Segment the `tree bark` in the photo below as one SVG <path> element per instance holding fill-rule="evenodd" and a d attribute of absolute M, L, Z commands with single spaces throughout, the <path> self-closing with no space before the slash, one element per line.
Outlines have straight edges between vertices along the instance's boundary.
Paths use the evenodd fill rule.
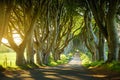
<path fill-rule="evenodd" d="M 0 14 L 0 45 L 1 43 L 1 42 L 3 35 L 5 27 L 4 25 L 5 21 L 5 11 L 6 13 L 5 8 L 5 3 L 1 2 L 3 3 L 0 2 L 0 11 L 1 9 Z"/>
<path fill-rule="evenodd" d="M 118 4 L 117 0 L 113 1 L 115 2 L 111 1 L 110 0 L 109 6 L 109 10 L 107 16 L 107 21 L 106 19 L 107 27 L 108 35 L 108 39 L 107 39 L 109 51 L 108 52 L 108 58 L 107 62 L 111 62 L 115 60 L 118 60 L 119 46 L 119 40 L 117 31 L 116 18 L 117 2 Z"/>
<path fill-rule="evenodd" d="M 101 8 L 104 6 L 100 6 L 100 3 L 99 5 L 97 0 L 86 0 L 88 4 L 89 9 L 91 9 L 92 13 L 97 24 L 100 30 L 106 39 L 108 38 L 108 37 L 107 29 L 105 28 L 107 28 L 105 24 L 105 13 L 104 9 Z M 103 2 L 102 5 L 104 4 Z M 104 0 L 104 2 L 105 2 L 105 1 Z"/>
<path fill-rule="evenodd" d="M 53 55 L 55 63 L 56 62 L 58 61 L 56 60 L 60 60 L 60 53 L 54 53 Z"/>
<path fill-rule="evenodd" d="M 99 31 L 99 48 L 98 46 L 99 54 L 99 61 L 104 60 L 104 55 L 105 53 L 104 48 L 104 44 L 105 42 L 103 34 Z"/>
<path fill-rule="evenodd" d="M 25 60 L 24 55 L 24 51 L 23 50 L 20 50 L 16 51 L 16 65 L 19 66 L 24 65 L 26 63 Z"/>
<path fill-rule="evenodd" d="M 43 53 L 39 50 L 37 50 L 36 57 L 36 63 L 42 66 L 43 64 Z"/>
<path fill-rule="evenodd" d="M 98 59 L 98 40 L 94 32 L 92 26 L 93 28 L 92 23 L 92 14 L 90 10 L 91 9 L 87 9 L 85 12 L 84 18 L 86 30 L 85 35 L 85 42 L 86 46 L 91 53 L 92 55 L 93 61 L 99 60 Z"/>
<path fill-rule="evenodd" d="M 120 62 L 120 42 L 119 45 L 119 52 L 118 59 Z"/>
<path fill-rule="evenodd" d="M 118 44 L 118 36 L 116 26 L 117 28 L 116 23 L 116 19 L 115 21 L 117 9 L 119 0 L 113 0 L 115 1 L 110 0 L 108 1 L 109 5 L 107 3 L 107 8 L 106 6 L 103 10 L 102 8 L 105 3 L 106 5 L 105 0 L 103 4 L 102 0 L 100 3 L 96 0 L 85 0 L 88 2 L 88 6 L 90 6 L 90 10 L 91 9 L 95 19 L 97 23 L 100 30 L 106 39 L 108 43 L 108 47 L 109 49 L 108 54 L 108 58 L 107 62 L 112 62 L 113 60 L 117 60 L 118 58 L 118 53 L 119 49 Z"/>
<path fill-rule="evenodd" d="M 45 65 L 48 65 L 49 59 L 49 53 L 46 54 L 44 53 L 43 61 Z"/>
<path fill-rule="evenodd" d="M 35 52 L 33 44 L 33 37 L 31 37 L 31 40 L 30 38 L 27 44 L 27 51 L 26 55 L 27 59 L 27 63 L 34 63 L 34 56 Z"/>
<path fill-rule="evenodd" d="M 6 29 L 8 26 L 9 20 L 11 13 L 12 10 L 14 5 L 14 0 L 9 3 L 8 2 L 10 1 L 6 1 L 2 0 L 0 2 L 0 11 L 1 9 L 0 14 L 0 43 L 1 45 L 1 41 L 4 34 L 4 33 L 8 34 L 6 33 Z"/>

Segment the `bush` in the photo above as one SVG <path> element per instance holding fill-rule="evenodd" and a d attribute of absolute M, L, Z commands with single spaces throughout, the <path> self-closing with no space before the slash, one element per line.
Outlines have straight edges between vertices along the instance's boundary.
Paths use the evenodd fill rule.
<path fill-rule="evenodd" d="M 110 70 L 117 71 L 119 71 L 120 73 L 120 62 L 113 61 L 112 63 L 108 63 L 104 65 L 104 66 Z"/>
<path fill-rule="evenodd" d="M 92 63 L 91 62 L 90 54 L 89 56 L 84 53 L 80 53 L 80 58 L 82 61 L 83 66 L 84 65 Z"/>
<path fill-rule="evenodd" d="M 94 62 L 93 62 L 87 65 L 90 65 L 88 66 L 86 67 L 95 67 L 102 66 L 104 62 L 105 61 L 96 61 Z"/>
<path fill-rule="evenodd" d="M 58 64 L 56 62 L 52 61 L 47 65 L 52 66 L 57 66 Z"/>
<path fill-rule="evenodd" d="M 97 62 L 93 62 L 89 64 L 85 64 L 86 67 L 102 67 L 102 68 L 114 71 L 116 71 L 120 72 L 120 62 L 113 61 L 112 63 L 104 63 L 104 61 L 95 61 Z"/>
<path fill-rule="evenodd" d="M 65 55 L 66 54 L 61 54 L 60 58 L 61 56 L 61 58 L 62 59 L 58 60 L 55 62 L 52 55 L 50 56 L 48 65 L 51 66 L 58 66 L 59 65 L 68 63 L 69 59 L 70 61 L 71 54 Z"/>

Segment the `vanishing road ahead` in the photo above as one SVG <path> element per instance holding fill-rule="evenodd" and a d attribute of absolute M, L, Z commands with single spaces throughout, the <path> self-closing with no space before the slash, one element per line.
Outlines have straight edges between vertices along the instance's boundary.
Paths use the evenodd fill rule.
<path fill-rule="evenodd" d="M 68 64 L 60 66 L 54 67 L 48 67 L 36 69 L 28 70 L 22 70 L 9 72 L 5 75 L 8 77 L 0 79 L 1 80 L 105 80 L 102 78 L 100 78 L 100 75 L 95 75 L 92 73 L 87 69 L 81 66 L 81 62 L 79 56 L 77 56 L 77 53 L 73 58 Z"/>

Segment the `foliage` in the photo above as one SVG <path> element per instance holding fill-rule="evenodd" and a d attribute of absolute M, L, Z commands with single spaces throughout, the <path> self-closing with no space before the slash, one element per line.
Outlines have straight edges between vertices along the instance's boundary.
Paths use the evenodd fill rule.
<path fill-rule="evenodd" d="M 82 61 L 83 66 L 84 65 L 92 63 L 91 62 L 91 54 L 90 53 L 84 54 L 86 53 L 80 53 L 80 58 Z M 88 54 L 88 55 L 87 56 L 87 54 Z"/>
<path fill-rule="evenodd" d="M 109 70 L 120 72 L 120 62 L 114 61 L 110 63 L 106 63 L 103 61 L 97 61 L 93 62 L 89 64 L 87 64 L 83 65 L 89 68 L 90 67 L 100 67 L 104 69 Z"/>
<path fill-rule="evenodd" d="M 63 54 L 61 54 L 60 58 L 61 56 L 61 59 L 56 61 L 57 62 L 54 61 L 53 56 L 50 56 L 49 63 L 48 65 L 51 66 L 58 66 L 59 65 L 68 63 L 71 57 L 72 57 L 72 53 L 71 53 L 67 55 Z"/>
<path fill-rule="evenodd" d="M 10 68 L 8 69 L 13 68 L 17 68 L 17 66 L 15 64 L 16 57 L 14 56 L 16 56 L 14 52 L 10 52 L 8 53 L 0 53 L 1 58 L 0 59 L 0 65 L 1 65 L 6 68 Z M 59 60 L 56 62 L 54 61 L 53 56 L 50 56 L 49 63 L 48 65 L 51 66 L 56 66 L 62 64 L 68 63 L 68 62 L 72 56 L 72 53 L 70 53 L 66 55 L 64 54 L 61 55 L 61 60 Z M 33 63 L 31 64 L 23 65 L 18 68 L 25 69 L 29 69 L 37 67 L 37 65 Z"/>
<path fill-rule="evenodd" d="M 114 61 L 112 63 L 108 63 L 103 65 L 105 68 L 111 70 L 120 72 L 120 62 Z"/>
<path fill-rule="evenodd" d="M 78 46 L 78 48 L 83 50 L 83 48 L 87 47 L 89 51 L 93 54 L 97 54 L 96 52 L 100 50 L 100 46 L 98 44 L 101 40 L 96 39 L 102 34 L 97 33 L 99 32 L 103 34 L 106 39 L 109 46 L 108 51 L 108 61 L 110 62 L 114 60 L 117 60 L 114 55 L 118 56 L 116 52 L 118 47 L 113 47 L 118 45 L 119 44 L 117 32 L 117 29 L 115 29 L 116 24 L 114 21 L 114 16 L 116 15 L 116 11 L 118 15 L 120 10 L 120 7 L 118 12 L 117 10 L 117 6 L 118 0 L 113 2 L 115 3 L 113 5 L 112 1 L 104 0 L 106 1 L 100 1 L 92 0 L 94 1 L 86 0 L 88 1 L 80 0 L 36 0 L 22 1 L 14 0 L 10 2 L 6 0 L 7 1 L 1 1 L 1 5 L 0 20 L 0 27 L 1 25 L 0 34 L 0 41 L 3 37 L 4 38 L 8 40 L 8 44 L 2 43 L 5 45 L 15 51 L 18 56 L 16 56 L 16 64 L 18 65 L 25 64 L 25 62 L 35 61 L 33 58 L 34 52 L 41 53 L 40 59 L 36 59 L 42 61 L 37 61 L 38 63 L 41 62 L 41 64 L 48 64 L 48 56 L 51 52 L 57 54 L 50 58 L 50 60 L 49 64 L 54 66 L 60 64 L 67 63 L 70 58 L 67 54 L 66 56 L 61 55 L 61 60 L 57 60 L 60 58 L 59 54 L 61 54 L 69 44 L 69 42 L 78 35 L 79 37 L 77 38 L 79 38 L 76 42 L 77 46 L 82 44 L 86 46 L 81 48 Z M 83 62 L 83 64 L 87 64 L 91 63 L 91 59 L 90 61 L 91 56 L 88 52 L 88 54 L 81 53 L 81 58 Z M 4 58 L 2 62 L 1 63 L 5 66 L 11 65 L 13 59 L 9 60 L 8 58 L 8 54 L 2 57 L 3 58 Z M 7 49 L 3 46 L 1 46 L 0 49 L 1 52 L 7 52 L 10 50 L 8 49 Z M 24 61 L 24 55 L 25 49 L 28 54 L 26 60 L 27 61 Z M 19 38 L 20 40 L 19 44 L 16 42 L 18 41 L 14 40 Z M 93 63 L 93 67 L 99 63 L 95 62 L 97 63 Z M 96 56 L 93 55 L 92 58 L 94 59 Z M 19 35 L 17 36 L 15 38 L 15 35 Z M 94 16 L 94 20 L 93 18 L 92 16 Z M 18 57 L 22 55 L 22 57 Z M 45 58 L 45 60 L 41 60 Z M 115 44 L 110 44 L 113 43 Z M 53 61 L 55 60 L 56 62 Z"/>
<path fill-rule="evenodd" d="M 57 66 L 58 64 L 54 61 L 49 61 L 51 62 L 47 64 L 50 66 Z"/>
<path fill-rule="evenodd" d="M 14 68 L 21 69 L 28 69 L 37 68 L 39 66 L 33 63 L 24 65 L 17 67 L 15 63 L 16 58 L 15 55 L 16 57 L 15 52 L 9 52 L 7 53 L 0 53 L 0 58 L 1 56 L 0 61 L 0 68 L 2 65 L 3 68 L 10 69 L 10 70 Z"/>
<path fill-rule="evenodd" d="M 78 35 L 80 33 L 83 26 L 83 19 L 84 21 L 83 17 L 79 16 L 74 16 L 74 26 L 75 26 L 72 31 L 72 32 L 74 35 Z M 74 31 L 75 31 L 75 32 L 74 33 Z"/>
<path fill-rule="evenodd" d="M 104 61 L 96 61 L 94 62 L 93 62 L 89 64 L 85 64 L 84 66 L 89 67 L 98 67 L 103 65 Z"/>

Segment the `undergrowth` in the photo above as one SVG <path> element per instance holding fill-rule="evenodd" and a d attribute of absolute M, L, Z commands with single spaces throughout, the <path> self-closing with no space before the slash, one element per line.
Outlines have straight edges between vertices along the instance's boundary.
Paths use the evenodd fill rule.
<path fill-rule="evenodd" d="M 80 59 L 82 60 L 82 64 L 85 65 L 92 63 L 91 62 L 91 57 L 90 53 L 80 53 Z"/>
<path fill-rule="evenodd" d="M 23 69 L 27 70 L 28 69 L 32 69 L 39 68 L 39 66 L 33 63 L 28 64 L 19 66 L 18 65 L 18 69 Z"/>
<path fill-rule="evenodd" d="M 89 53 L 85 54 L 86 53 L 80 53 L 80 57 L 82 61 L 83 66 L 88 67 L 86 68 L 95 67 L 100 67 L 104 69 L 109 70 L 120 72 L 120 62 L 116 61 L 114 61 L 110 63 L 108 63 L 104 61 L 98 61 L 92 62 L 91 59 L 91 55 Z"/>
<path fill-rule="evenodd" d="M 61 54 L 60 59 L 61 60 L 57 60 L 56 63 L 51 55 L 49 61 L 48 65 L 51 66 L 58 66 L 59 65 L 68 63 L 72 56 L 73 56 L 72 53 L 70 53 L 66 55 L 65 54 Z"/>
<path fill-rule="evenodd" d="M 103 61 L 95 61 L 97 62 L 93 62 L 89 64 L 85 64 L 83 65 L 89 68 L 90 67 L 100 67 L 104 69 L 109 70 L 120 72 L 120 62 L 114 61 L 110 63 L 107 63 Z"/>
<path fill-rule="evenodd" d="M 114 61 L 111 63 L 107 63 L 102 66 L 105 67 L 107 69 L 120 72 L 120 62 Z"/>

